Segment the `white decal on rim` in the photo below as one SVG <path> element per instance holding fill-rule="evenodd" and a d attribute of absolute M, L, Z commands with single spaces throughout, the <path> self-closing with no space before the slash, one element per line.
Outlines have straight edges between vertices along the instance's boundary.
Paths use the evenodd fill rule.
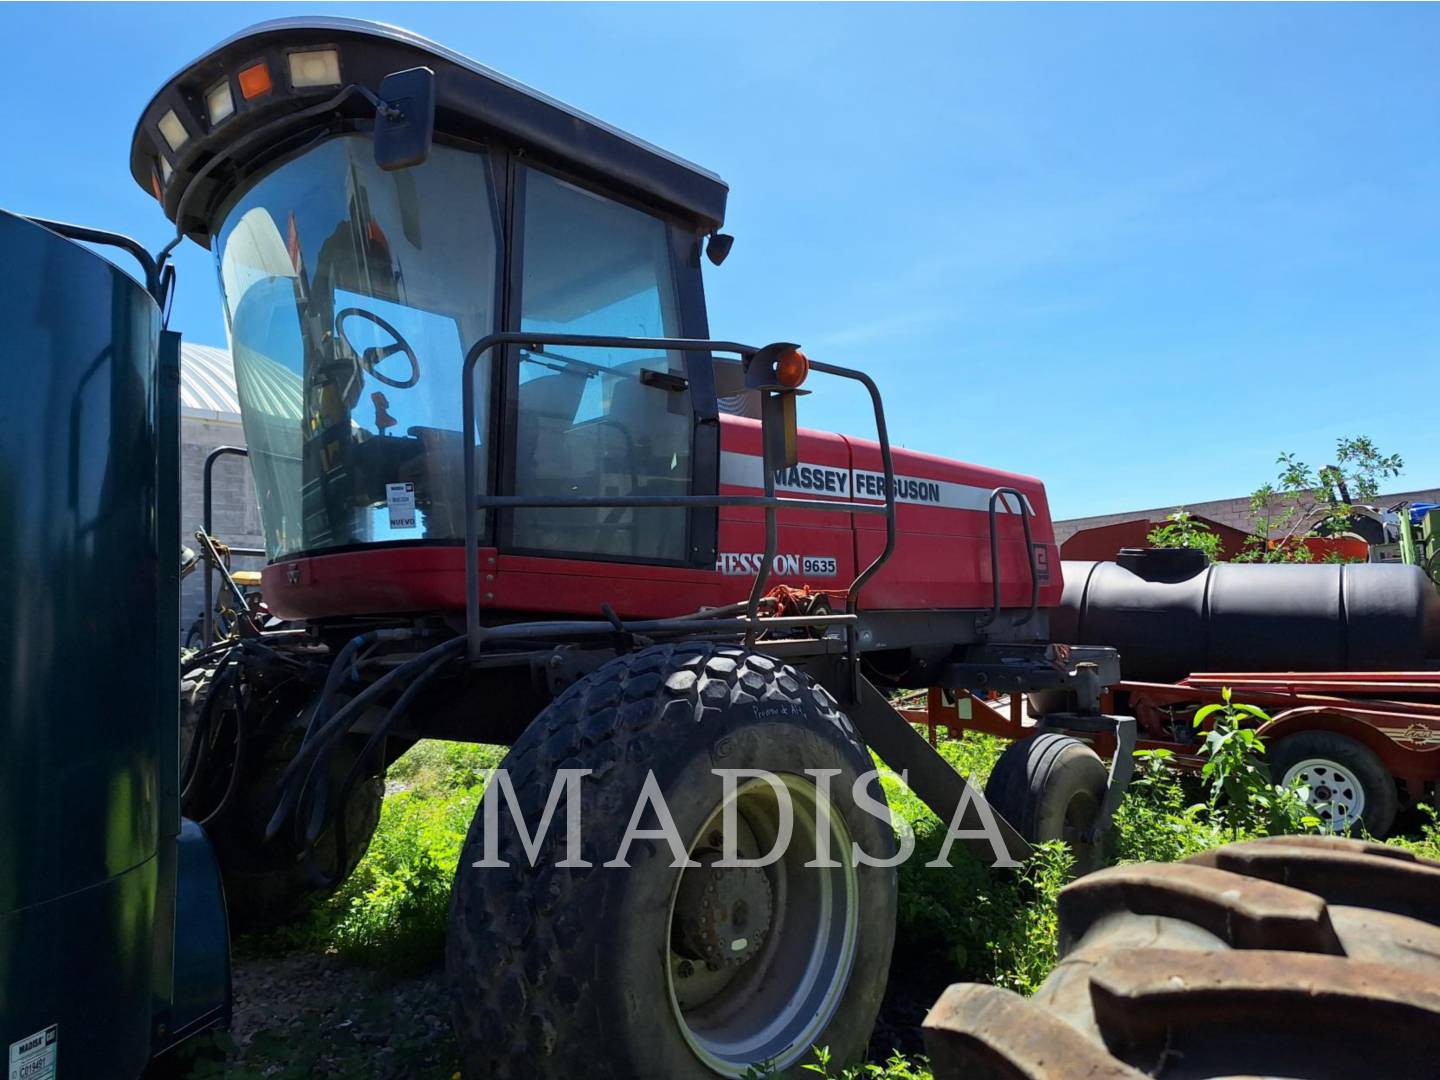
<path fill-rule="evenodd" d="M 824 495 L 864 502 L 884 501 L 884 473 L 802 462 L 793 467 L 776 471 L 776 490 L 814 495 Z M 898 474 L 895 478 L 895 502 L 983 512 L 988 511 L 992 488 Z M 720 483 L 726 485 L 759 489 L 764 487 L 761 456 L 724 450 L 721 455 Z M 1018 513 L 1019 507 L 1013 496 L 1003 494 L 997 502 L 997 509 L 1004 513 Z M 1026 507 L 1034 514 L 1033 504 L 1025 497 Z"/>

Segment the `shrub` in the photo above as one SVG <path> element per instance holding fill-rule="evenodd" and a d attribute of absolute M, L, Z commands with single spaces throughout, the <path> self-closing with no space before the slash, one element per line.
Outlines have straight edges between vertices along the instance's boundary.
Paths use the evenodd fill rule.
<path fill-rule="evenodd" d="M 1070 875 L 1073 859 L 1063 845 L 1053 844 L 1039 850 L 1035 859 L 1019 871 L 997 873 L 959 844 L 951 846 L 946 867 L 930 867 L 942 847 L 946 826 L 892 773 L 881 777 L 893 814 L 904 820 L 915 835 L 915 853 L 899 869 L 899 895 L 897 917 L 897 947 L 947 959 L 953 981 L 984 981 L 1029 993 L 1042 981 L 1054 962 L 1054 912 L 1056 895 Z M 974 783 L 981 786 L 1007 744 L 992 737 L 970 733 L 960 740 L 947 740 L 940 745 L 941 755 Z"/>
<path fill-rule="evenodd" d="M 1432 805 L 1421 803 L 1416 808 L 1424 817 L 1424 822 L 1413 836 L 1395 838 L 1390 842 L 1414 852 L 1418 857 L 1440 861 L 1440 812 Z"/>
<path fill-rule="evenodd" d="M 432 966 L 442 956 L 451 886 L 463 843 L 483 788 L 477 786 L 455 790 L 444 797 L 420 788 L 395 793 L 385 799 L 379 824 L 367 854 L 345 884 L 323 906 L 321 914 L 326 917 L 328 944 L 350 957 L 397 972 L 412 972 Z"/>
<path fill-rule="evenodd" d="M 1227 833 L 1210 819 L 1205 802 L 1194 802 L 1188 796 L 1185 781 L 1174 765 L 1172 752 L 1167 749 L 1136 752 L 1135 772 L 1126 795 L 1115 816 L 1115 855 L 1119 862 L 1177 861 L 1228 841 Z"/>
<path fill-rule="evenodd" d="M 1241 833 L 1265 835 L 1312 831 L 1322 823 L 1307 811 L 1299 787 L 1287 788 L 1274 784 L 1265 757 L 1265 746 L 1253 726 L 1267 723 L 1271 718 L 1256 706 L 1233 703 L 1230 688 L 1222 690 L 1222 703 L 1207 705 L 1197 710 L 1193 723 L 1198 728 L 1213 718 L 1200 752 L 1206 759 L 1200 776 L 1207 785 L 1209 812 L 1229 829 L 1231 840 L 1239 840 Z"/>
<path fill-rule="evenodd" d="M 339 890 L 316 907 L 303 924 L 284 933 L 287 942 L 336 951 L 348 958 L 398 974 L 413 973 L 435 965 L 443 954 L 450 890 L 460 852 L 482 793 L 487 770 L 499 764 L 506 750 L 502 747 L 428 740 L 419 743 L 392 765 L 387 779 L 391 790 L 383 802 L 380 819 L 366 855 Z"/>
<path fill-rule="evenodd" d="M 1189 548 L 1201 550 L 1209 562 L 1217 562 L 1220 550 L 1220 538 L 1206 522 L 1195 519 L 1191 513 L 1182 507 L 1167 516 L 1164 522 L 1158 525 L 1147 534 L 1146 540 L 1153 548 Z"/>
<path fill-rule="evenodd" d="M 483 784 L 489 770 L 498 767 L 508 750 L 503 746 L 434 740 L 422 740 L 392 764 L 387 772 L 387 784 L 393 788 L 417 788 L 445 791 L 463 790 Z"/>
<path fill-rule="evenodd" d="M 816 1062 L 805 1064 L 804 1069 L 825 1080 L 932 1080 L 932 1074 L 924 1059 L 913 1060 L 899 1053 L 893 1053 L 883 1062 L 865 1064 L 844 1069 L 838 1072 L 833 1071 L 828 1048 L 817 1048 L 815 1052 Z"/>

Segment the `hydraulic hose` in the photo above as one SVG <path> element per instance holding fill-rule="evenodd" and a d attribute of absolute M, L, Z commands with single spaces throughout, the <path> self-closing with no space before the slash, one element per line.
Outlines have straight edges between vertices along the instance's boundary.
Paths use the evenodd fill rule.
<path fill-rule="evenodd" d="M 378 645 L 387 641 L 415 640 L 428 636 L 432 631 L 402 628 L 384 628 L 358 634 L 344 645 L 331 664 L 324 684 L 310 716 L 301 744 L 301 751 L 305 749 L 329 720 L 334 697 L 348 677 L 358 678 L 358 668 Z M 315 780 L 322 802 L 328 791 L 328 775 L 322 772 Z M 307 774 L 306 785 L 312 778 Z M 302 784 L 301 793 L 306 789 Z"/>
<path fill-rule="evenodd" d="M 197 822 L 203 828 L 219 817 L 230 804 L 237 790 L 243 773 L 245 752 L 247 748 L 245 710 L 237 692 L 234 714 L 235 732 L 235 745 L 233 762 L 226 788 L 221 797 L 213 809 Z"/>
<path fill-rule="evenodd" d="M 382 746 L 389 732 L 403 717 L 424 686 L 463 651 L 466 638 L 458 637 L 429 652 L 440 653 L 410 684 L 369 738 L 342 783 L 338 803 L 338 812 L 334 815 L 335 845 L 338 860 L 343 860 L 347 845 L 347 826 L 345 809 L 354 786 L 367 770 L 366 764 Z M 322 889 L 334 888 L 339 884 L 344 873 L 343 862 L 338 861 L 334 875 L 321 868 L 315 855 L 314 844 L 324 830 L 327 806 L 323 800 L 315 800 L 306 827 L 304 848 L 307 873 L 313 884 Z"/>
<path fill-rule="evenodd" d="M 439 649 L 459 647 L 450 643 L 460 639 L 451 639 L 445 643 L 408 660 L 384 675 L 347 702 L 303 743 L 280 777 L 277 785 L 282 791 L 281 799 L 266 828 L 266 840 L 273 838 L 296 805 L 313 775 L 315 761 L 334 739 L 343 733 L 365 709 L 398 683 L 407 679 L 433 661 Z M 293 782 L 304 770 L 304 782 L 298 786 Z"/>
<path fill-rule="evenodd" d="M 444 644 L 455 646 L 435 658 L 433 662 L 414 679 L 368 739 L 360 754 L 353 764 L 342 785 L 339 803 L 344 806 L 356 782 L 366 769 L 367 762 L 372 758 L 395 725 L 402 719 L 421 690 L 448 663 L 454 659 L 464 641 L 457 638 Z M 318 837 L 320 829 L 312 818 L 306 834 L 306 842 L 311 842 Z M 440 652 L 444 646 L 431 652 Z"/>
<path fill-rule="evenodd" d="M 181 797 L 182 803 L 188 797 L 200 773 L 200 765 L 205 755 L 204 747 L 210 736 L 218 700 L 234 679 L 234 674 L 238 669 L 235 662 L 241 652 L 239 645 L 233 645 L 224 655 L 217 667 L 215 676 L 203 699 L 181 774 Z"/>
<path fill-rule="evenodd" d="M 359 716 L 359 705 L 354 716 L 348 716 L 349 704 L 337 715 L 332 727 L 321 735 L 310 766 L 300 787 L 300 795 L 295 802 L 295 826 L 299 832 L 303 821 L 305 826 L 299 837 L 303 845 L 311 844 L 323 829 L 330 788 L 330 771 L 325 767 L 330 751 Z M 407 675 L 417 672 L 416 677 L 420 680 L 445 661 L 463 644 L 462 639 L 454 639 L 412 658 L 377 682 L 375 688 L 384 683 L 400 684 Z M 408 707 L 413 698 L 413 681 L 399 699 Z M 396 703 L 386 715 L 386 721 L 395 713 Z M 305 814 L 304 807 L 310 805 L 310 814 Z"/>
<path fill-rule="evenodd" d="M 250 651 L 256 651 L 267 658 L 298 666 L 303 665 L 303 661 L 280 652 L 265 644 L 266 640 L 286 639 L 302 635 L 304 631 L 283 630 L 260 634 L 261 637 L 227 638 L 199 650 L 181 663 L 181 674 L 186 674 L 195 669 L 203 666 L 212 658 L 225 652 L 238 644 Z"/>

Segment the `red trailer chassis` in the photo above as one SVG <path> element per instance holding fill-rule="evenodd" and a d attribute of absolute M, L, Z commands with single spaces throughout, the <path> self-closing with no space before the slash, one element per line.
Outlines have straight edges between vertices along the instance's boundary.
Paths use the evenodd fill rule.
<path fill-rule="evenodd" d="M 1440 776 L 1440 671 L 1413 672 L 1197 673 L 1175 684 L 1121 682 L 1108 689 L 1102 701 L 1103 712 L 1134 716 L 1137 722 L 1137 749 L 1164 749 L 1173 752 L 1176 765 L 1193 771 L 1203 764 L 1193 723 L 1194 712 L 1204 705 L 1222 701 L 1222 689 L 1230 688 L 1236 700 L 1260 707 L 1272 718 L 1257 729 L 1268 742 L 1305 730 L 1329 730 L 1354 738 L 1375 752 L 1402 787 L 1402 798 L 1411 803 L 1431 795 Z M 1037 734 L 1044 719 L 1028 717 L 1023 696 L 1012 695 L 1004 707 L 981 697 L 931 689 L 924 708 L 901 709 L 908 720 L 927 729 L 933 744 L 944 730 L 959 738 L 968 730 L 1015 740 Z M 1090 742 L 1103 757 L 1114 753 L 1113 734 L 1074 731 L 1047 725 L 1046 730 L 1058 730 Z"/>

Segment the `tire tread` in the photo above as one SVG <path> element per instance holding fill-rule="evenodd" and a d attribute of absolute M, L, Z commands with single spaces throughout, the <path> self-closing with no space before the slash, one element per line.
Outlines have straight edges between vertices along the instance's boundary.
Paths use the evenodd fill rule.
<path fill-rule="evenodd" d="M 774 658 L 729 645 L 703 642 L 656 646 L 620 656 L 568 687 L 529 725 L 502 764 L 523 804 L 542 807 L 557 768 L 591 768 L 604 785 L 584 794 L 585 819 L 604 823 L 587 829 L 582 855 L 594 869 L 563 869 L 545 865 L 532 875 L 511 829 L 503 830 L 498 855 L 512 865 L 466 878 L 463 871 L 479 849 L 482 818 L 479 810 L 463 850 L 452 895 L 446 965 L 456 989 L 454 1021 L 464 1056 L 464 1075 L 476 1078 L 625 1078 L 606 1054 L 597 1051 L 609 1038 L 595 1011 L 580 1006 L 595 975 L 583 946 L 588 930 L 604 914 L 586 909 L 586 882 L 612 854 L 628 820 L 629 808 L 607 805 L 603 791 L 639 789 L 648 766 L 653 732 L 663 724 L 712 724 L 732 705 L 809 694 L 818 712 L 857 757 L 868 763 L 868 754 L 854 726 L 825 689 Z"/>
<path fill-rule="evenodd" d="M 994 999 L 1009 992 L 962 985 L 951 987 L 926 1022 L 925 1039 L 935 1061 L 935 1080 L 1060 1080 L 1074 1076 L 1353 1075 L 1358 1067 L 1373 1075 L 1403 1075 L 1440 1054 L 1440 921 L 1429 918 L 1440 895 L 1440 864 L 1365 842 L 1313 836 L 1278 837 L 1225 846 L 1178 864 L 1120 866 L 1101 871 L 1062 890 L 1059 907 L 1061 961 L 1025 1008 L 1044 1011 L 1046 1023 L 994 1027 L 990 1018 L 1020 1008 Z M 1391 882 L 1366 895 L 1356 884 L 1366 877 Z M 1087 1038 L 1090 1048 L 1077 1057 L 1075 1037 Z M 956 1047 L 985 1049 L 956 1058 Z"/>

